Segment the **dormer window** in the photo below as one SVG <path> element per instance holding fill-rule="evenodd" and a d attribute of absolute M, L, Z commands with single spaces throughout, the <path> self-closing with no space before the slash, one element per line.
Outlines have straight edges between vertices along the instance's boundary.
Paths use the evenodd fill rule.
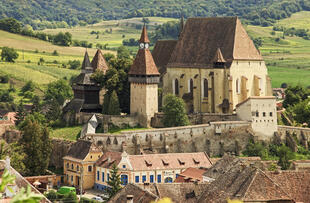
<path fill-rule="evenodd" d="M 152 166 L 152 163 L 149 161 L 145 160 L 145 162 L 147 166 L 148 167 Z"/>
<path fill-rule="evenodd" d="M 168 162 L 162 159 L 162 162 L 164 166 L 168 166 L 170 164 Z"/>
<path fill-rule="evenodd" d="M 197 159 L 193 158 L 194 164 L 200 164 L 200 161 L 196 160 Z"/>
<path fill-rule="evenodd" d="M 178 161 L 180 165 L 185 165 L 185 162 L 180 160 L 179 158 Z"/>

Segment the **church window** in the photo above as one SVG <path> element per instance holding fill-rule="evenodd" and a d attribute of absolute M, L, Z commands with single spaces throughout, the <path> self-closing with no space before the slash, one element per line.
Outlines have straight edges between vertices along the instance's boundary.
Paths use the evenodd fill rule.
<path fill-rule="evenodd" d="M 188 83 L 188 91 L 189 93 L 193 93 L 193 87 L 194 89 L 193 83 L 193 79 L 190 79 Z"/>
<path fill-rule="evenodd" d="M 271 113 L 270 111 L 270 117 L 274 116 L 273 115 L 272 111 Z"/>
<path fill-rule="evenodd" d="M 266 112 L 263 112 L 263 117 L 266 117 Z"/>
<path fill-rule="evenodd" d="M 208 80 L 206 79 L 204 79 L 203 84 L 203 95 L 204 97 L 208 97 Z"/>
<path fill-rule="evenodd" d="M 178 79 L 175 79 L 173 82 L 173 87 L 174 93 L 175 95 L 179 95 L 179 84 Z"/>
<path fill-rule="evenodd" d="M 240 93 L 240 83 L 238 78 L 236 81 L 236 92 L 239 93 Z"/>

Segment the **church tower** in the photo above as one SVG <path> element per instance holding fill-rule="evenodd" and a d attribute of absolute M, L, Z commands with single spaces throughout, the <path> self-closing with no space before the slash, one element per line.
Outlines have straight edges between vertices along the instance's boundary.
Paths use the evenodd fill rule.
<path fill-rule="evenodd" d="M 158 110 L 158 88 L 159 78 L 160 74 L 156 66 L 151 53 L 149 49 L 149 41 L 146 28 L 144 24 L 142 31 L 141 37 L 139 41 L 139 49 L 133 64 L 129 72 L 130 92 L 130 111 L 131 115 L 137 115 L 139 119 L 139 123 L 144 127 L 150 127 L 151 119 Z"/>

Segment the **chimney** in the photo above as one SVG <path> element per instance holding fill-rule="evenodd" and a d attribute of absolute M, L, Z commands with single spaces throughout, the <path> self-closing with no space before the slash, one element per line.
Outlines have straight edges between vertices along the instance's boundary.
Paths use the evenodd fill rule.
<path fill-rule="evenodd" d="M 133 195 L 127 195 L 127 199 L 126 197 L 127 200 L 127 203 L 133 203 Z"/>
<path fill-rule="evenodd" d="M 111 157 L 109 155 L 108 159 L 108 163 L 111 163 Z"/>

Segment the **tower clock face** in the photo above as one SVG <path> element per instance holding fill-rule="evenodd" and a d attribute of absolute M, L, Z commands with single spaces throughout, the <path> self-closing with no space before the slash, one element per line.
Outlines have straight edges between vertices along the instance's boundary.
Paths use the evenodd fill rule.
<path fill-rule="evenodd" d="M 142 50 L 145 46 L 144 43 L 140 43 L 140 47 Z"/>
<path fill-rule="evenodd" d="M 145 44 L 145 48 L 149 48 L 149 44 Z"/>

